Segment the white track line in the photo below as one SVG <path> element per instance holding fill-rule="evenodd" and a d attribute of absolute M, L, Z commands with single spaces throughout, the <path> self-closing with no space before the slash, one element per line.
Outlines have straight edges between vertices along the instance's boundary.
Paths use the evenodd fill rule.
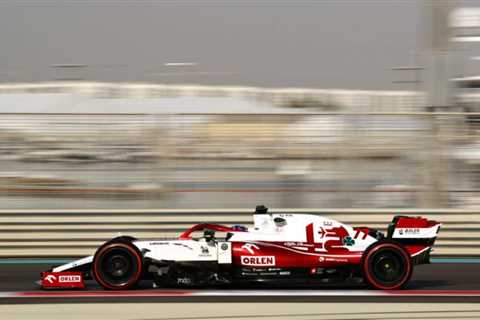
<path fill-rule="evenodd" d="M 121 291 L 42 291 L 16 292 L 0 292 L 0 298 L 62 298 L 111 297 L 204 297 L 212 296 L 223 297 L 258 297 L 262 296 L 293 297 L 318 297 L 322 296 L 329 297 L 356 297 L 360 296 L 383 297 L 410 297 L 414 296 L 419 297 L 480 297 L 480 290 L 407 290 L 387 291 L 365 290 L 330 290 L 325 290 L 200 290 L 196 291 L 184 290 L 143 290 Z"/>

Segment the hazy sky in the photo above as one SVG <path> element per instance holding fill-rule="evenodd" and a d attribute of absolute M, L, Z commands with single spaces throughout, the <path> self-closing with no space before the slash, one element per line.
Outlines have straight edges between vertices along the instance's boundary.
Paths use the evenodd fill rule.
<path fill-rule="evenodd" d="M 279 0 L 255 1 L 244 0 L 238 1 L 203 0 L 177 1 L 22 1 L 0 0 L 0 81 L 31 81 L 76 78 L 115 81 L 150 81 L 168 83 L 192 83 L 238 85 L 317 87 L 323 88 L 412 89 L 410 84 L 393 84 L 391 80 L 412 79 L 411 75 L 392 72 L 391 67 L 412 65 L 422 36 L 419 28 L 423 7 L 421 2 L 412 0 L 370 1 L 283 1 Z M 59 64 L 81 64 L 88 66 L 80 69 L 62 69 L 51 67 Z M 194 66 L 164 66 L 173 62 L 195 62 Z"/>

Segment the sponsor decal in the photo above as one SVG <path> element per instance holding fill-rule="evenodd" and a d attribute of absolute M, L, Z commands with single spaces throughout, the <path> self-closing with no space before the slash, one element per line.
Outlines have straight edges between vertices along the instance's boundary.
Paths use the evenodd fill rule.
<path fill-rule="evenodd" d="M 282 213 L 284 214 L 278 214 L 279 217 L 285 217 L 283 218 L 289 217 L 293 217 L 293 215 L 292 214 L 288 214 Z"/>
<path fill-rule="evenodd" d="M 200 247 L 201 253 L 200 252 L 199 257 L 211 257 L 211 254 L 208 247 L 206 246 L 202 246 Z"/>
<path fill-rule="evenodd" d="M 81 272 L 43 272 L 42 277 L 41 284 L 43 288 L 84 288 L 84 284 L 83 277 Z"/>
<path fill-rule="evenodd" d="M 82 281 L 81 276 L 79 275 L 60 275 L 59 278 L 59 282 L 62 283 L 78 283 Z"/>
<path fill-rule="evenodd" d="M 348 259 L 343 258 L 339 258 L 325 257 L 322 256 L 318 258 L 319 262 L 348 262 Z"/>
<path fill-rule="evenodd" d="M 301 249 L 306 249 L 308 247 L 315 247 L 316 245 L 320 245 L 322 244 L 318 244 L 312 243 L 313 244 L 302 242 L 284 242 L 283 245 L 287 247 L 295 247 L 293 248 L 300 247 L 304 247 Z"/>
<path fill-rule="evenodd" d="M 192 280 L 190 278 L 186 277 L 182 278 L 177 278 L 177 284 L 182 285 L 182 284 L 184 285 L 188 285 L 192 283 Z"/>
<path fill-rule="evenodd" d="M 323 227 L 320 227 L 318 232 L 317 232 L 321 239 L 322 238 L 326 235 L 326 232 Z"/>
<path fill-rule="evenodd" d="M 354 239 L 353 239 L 349 236 L 347 236 L 343 238 L 342 241 L 345 246 L 353 246 L 355 243 Z"/>
<path fill-rule="evenodd" d="M 50 274 L 51 275 L 47 275 L 45 278 L 45 282 L 46 281 L 51 284 L 52 284 L 57 281 L 56 275 L 55 277 L 54 275 Z"/>
<path fill-rule="evenodd" d="M 348 260 L 343 258 L 331 258 L 327 257 L 326 260 L 326 261 L 333 262 L 348 262 Z"/>
<path fill-rule="evenodd" d="M 260 248 L 256 245 L 251 243 L 245 243 L 241 248 L 246 250 L 247 251 L 251 254 L 254 254 L 254 249 L 260 250 L 258 249 Z"/>
<path fill-rule="evenodd" d="M 418 228 L 399 228 L 398 230 L 400 235 L 416 235 L 420 234 L 420 229 Z"/>
<path fill-rule="evenodd" d="M 255 266 L 275 266 L 275 256 L 241 256 L 241 263 L 242 265 Z"/>
<path fill-rule="evenodd" d="M 225 243 L 224 242 L 221 246 L 221 249 L 225 251 L 226 250 L 228 249 L 228 245 Z"/>

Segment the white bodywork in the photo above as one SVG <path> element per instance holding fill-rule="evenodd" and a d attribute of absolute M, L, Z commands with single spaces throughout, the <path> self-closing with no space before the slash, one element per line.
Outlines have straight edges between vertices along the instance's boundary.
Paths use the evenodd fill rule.
<path fill-rule="evenodd" d="M 313 238 L 313 242 L 318 244 L 325 243 L 330 240 L 339 239 L 333 233 L 328 231 L 337 228 L 344 228 L 350 238 L 354 240 L 354 244 L 347 247 L 352 251 L 362 251 L 378 240 L 362 232 L 358 232 L 351 227 L 334 220 L 321 216 L 302 214 L 256 214 L 254 217 L 254 228 L 247 231 L 249 232 L 237 232 L 231 237 L 230 241 L 240 241 L 244 242 L 253 241 L 295 242 L 308 242 L 306 229 L 308 225 L 312 224 Z M 279 225 L 274 222 L 276 218 L 285 219 L 285 225 Z M 324 248 L 317 251 L 328 251 Z"/>
<path fill-rule="evenodd" d="M 164 241 L 160 240 L 146 241 L 136 241 L 132 243 L 141 250 L 146 251 L 144 257 L 159 261 L 217 261 L 220 263 L 231 263 L 231 243 L 227 242 L 207 241 L 203 238 L 196 240 L 191 239 L 183 240 L 170 240 Z"/>
<path fill-rule="evenodd" d="M 222 264 L 229 264 L 232 262 L 231 247 L 231 242 L 213 242 L 207 243 L 204 238 L 197 240 L 171 240 L 163 241 L 159 240 L 145 241 L 137 241 L 131 242 L 141 251 L 145 251 L 144 257 L 159 261 L 217 261 Z M 94 256 L 92 255 L 57 267 L 52 269 L 52 272 L 60 272 L 69 270 L 79 266 L 92 263 Z"/>

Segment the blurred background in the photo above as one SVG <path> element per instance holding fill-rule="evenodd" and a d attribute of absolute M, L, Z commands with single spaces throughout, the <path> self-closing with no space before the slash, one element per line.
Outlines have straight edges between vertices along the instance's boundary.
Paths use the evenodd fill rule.
<path fill-rule="evenodd" d="M 49 209 L 248 208 L 263 203 L 271 207 L 294 208 L 450 208 L 471 209 L 480 208 L 480 78 L 480 4 L 476 1 L 321 1 L 307 0 L 237 1 L 191 0 L 163 1 L 1 1 L 0 7 L 0 209 Z"/>

